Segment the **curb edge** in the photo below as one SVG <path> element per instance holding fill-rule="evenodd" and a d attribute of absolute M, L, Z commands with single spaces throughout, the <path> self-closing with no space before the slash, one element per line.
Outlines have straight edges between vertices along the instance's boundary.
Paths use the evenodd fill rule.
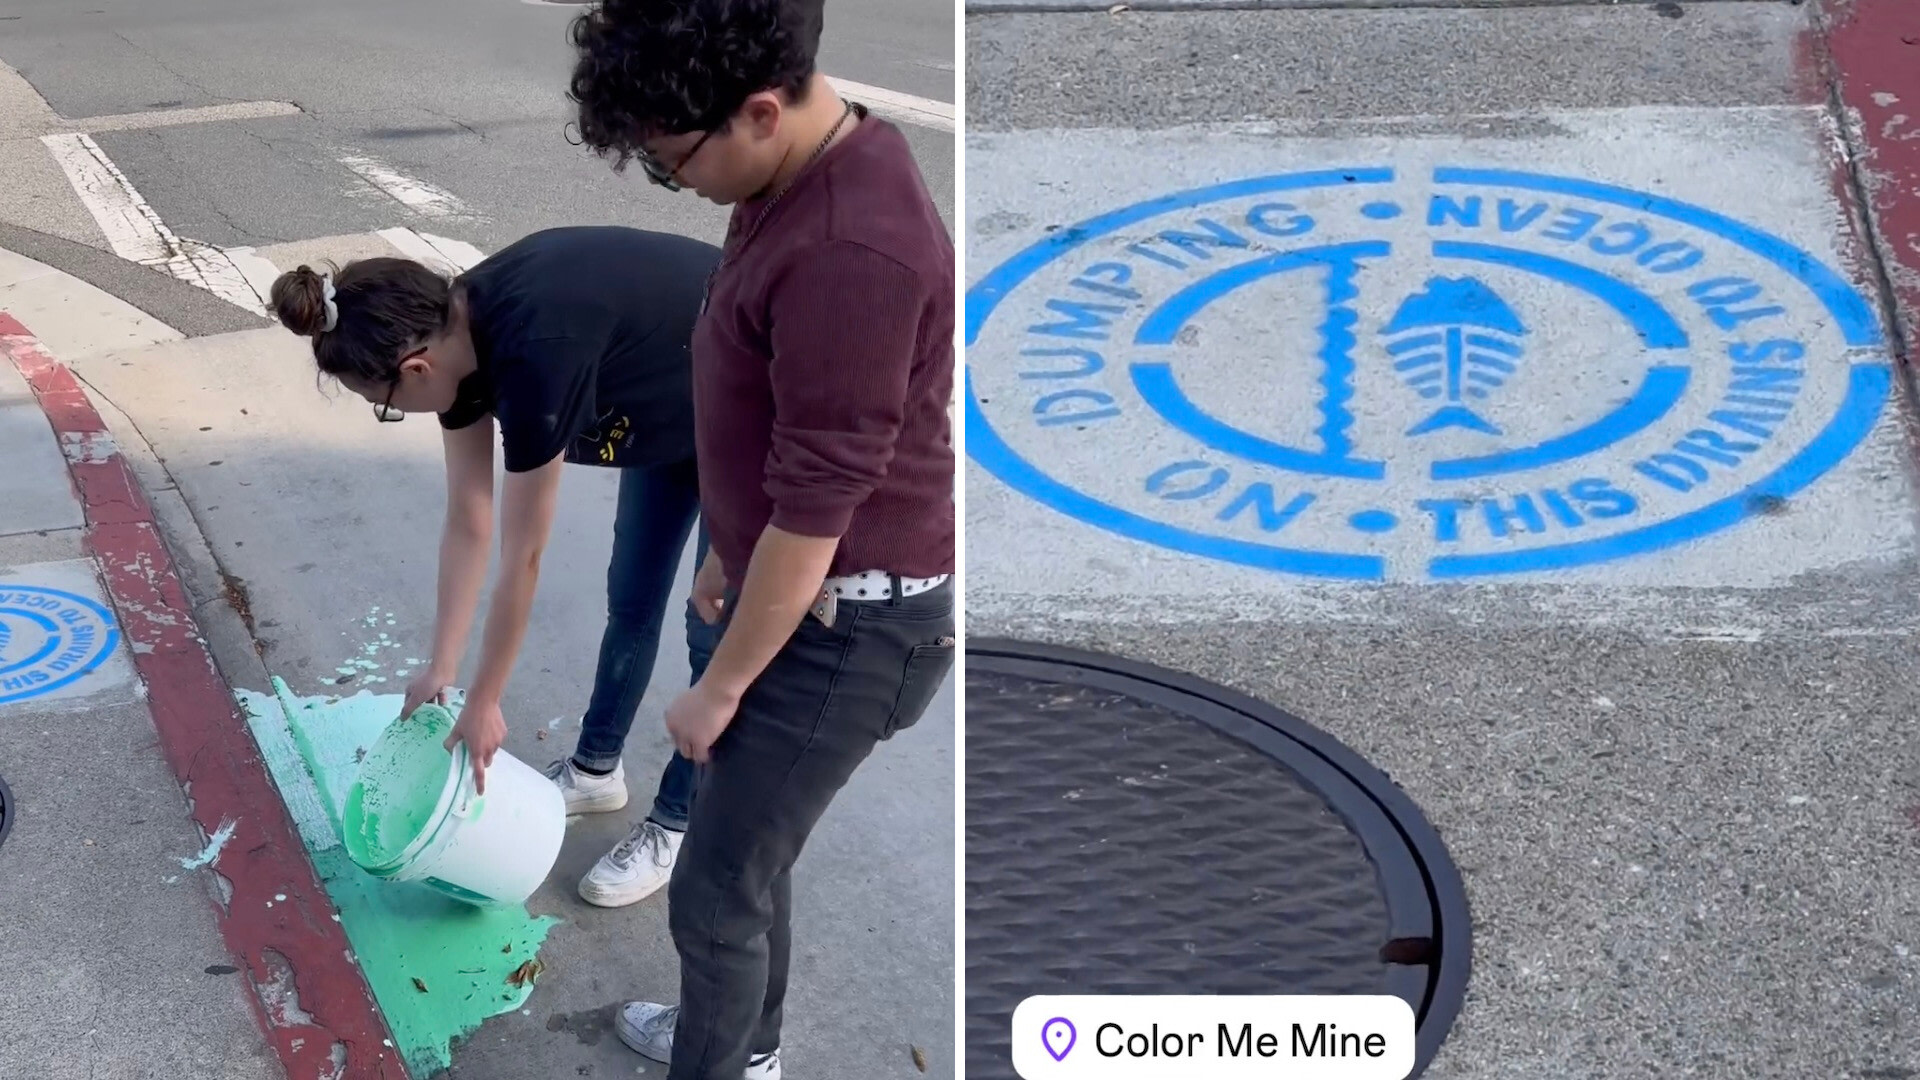
<path fill-rule="evenodd" d="M 223 938 L 250 975 L 250 1005 L 290 1078 L 332 1080 L 356 1077 L 408 1080 L 389 1029 L 351 953 L 351 947 L 207 644 L 151 506 L 126 455 L 117 448 L 68 458 L 68 472 L 86 518 L 85 540 L 142 680 L 162 751 L 189 797 L 193 819 L 207 836 L 234 822 L 220 874 L 227 897 L 215 906 Z M 111 448 L 110 432 L 77 379 L 16 318 L 0 312 L 0 352 L 21 372 L 61 443 Z M 290 899 L 267 906 L 277 893 Z"/>

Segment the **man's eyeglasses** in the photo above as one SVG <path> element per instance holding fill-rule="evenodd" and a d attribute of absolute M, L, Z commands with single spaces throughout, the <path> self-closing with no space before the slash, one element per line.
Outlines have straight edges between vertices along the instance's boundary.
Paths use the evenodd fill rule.
<path fill-rule="evenodd" d="M 708 129 L 680 159 L 678 163 L 670 168 L 657 156 L 644 148 L 637 149 L 635 156 L 652 182 L 671 191 L 680 191 L 683 187 L 676 179 L 678 172 L 684 169 L 714 132 Z"/>

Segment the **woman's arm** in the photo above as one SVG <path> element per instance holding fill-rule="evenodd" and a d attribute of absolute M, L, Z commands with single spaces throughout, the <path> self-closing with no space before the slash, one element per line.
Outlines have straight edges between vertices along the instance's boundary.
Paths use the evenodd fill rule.
<path fill-rule="evenodd" d="M 441 699 L 442 691 L 455 680 L 484 581 L 492 530 L 494 495 L 493 464 L 494 420 L 489 414 L 465 428 L 443 431 L 448 486 L 446 515 L 439 555 L 436 618 L 429 664 L 409 685 L 402 715 L 406 716 L 426 701 Z"/>
<path fill-rule="evenodd" d="M 500 704 L 530 618 L 542 558 L 554 518 L 564 460 L 563 453 L 535 470 L 508 474 L 503 486 L 501 557 L 499 573 L 491 597 L 483 640 L 480 664 L 454 732 L 448 738 L 449 747 L 464 739 L 473 760 L 477 790 L 484 792 L 484 772 L 507 733 Z"/>

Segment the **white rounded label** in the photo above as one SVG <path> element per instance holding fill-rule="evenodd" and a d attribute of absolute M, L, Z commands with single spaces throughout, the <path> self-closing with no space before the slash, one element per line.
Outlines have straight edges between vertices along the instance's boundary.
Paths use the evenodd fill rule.
<path fill-rule="evenodd" d="M 1022 1080 L 1201 1080 L 1403 1080 L 1414 1068 L 1416 1028 L 1413 1010 L 1403 999 L 1391 996 L 1041 996 L 1026 999 L 1016 1008 L 1012 1023 L 1012 1065 Z"/>

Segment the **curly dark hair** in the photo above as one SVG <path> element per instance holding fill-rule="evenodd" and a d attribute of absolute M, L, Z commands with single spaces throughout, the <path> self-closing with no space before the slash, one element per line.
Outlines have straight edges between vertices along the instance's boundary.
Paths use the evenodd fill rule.
<path fill-rule="evenodd" d="M 451 310 L 452 282 L 425 266 L 410 259 L 379 257 L 353 261 L 333 277 L 338 323 L 332 330 L 326 330 L 326 278 L 306 264 L 281 275 L 270 289 L 270 301 L 277 317 L 288 330 L 313 339 L 313 350 L 320 373 L 337 377 L 348 374 L 368 383 L 385 384 L 397 379 L 401 355 L 448 327 Z"/>
<path fill-rule="evenodd" d="M 578 127 L 584 143 L 622 169 L 646 140 L 661 135 L 721 130 L 751 94 L 777 88 L 800 101 L 814 72 L 823 23 L 824 0 L 604 0 L 573 21 L 569 37 L 579 53 L 568 95 L 578 106 Z"/>

